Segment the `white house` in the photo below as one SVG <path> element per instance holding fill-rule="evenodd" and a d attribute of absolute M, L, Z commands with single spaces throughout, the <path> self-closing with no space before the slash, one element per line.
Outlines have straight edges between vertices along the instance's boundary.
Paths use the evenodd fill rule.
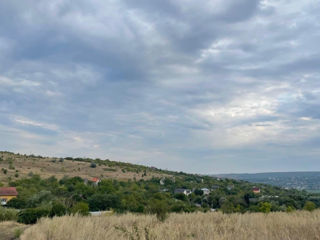
<path fill-rule="evenodd" d="M 209 195 L 210 194 L 210 190 L 207 188 L 201 188 L 201 190 L 202 190 L 204 195 Z"/>

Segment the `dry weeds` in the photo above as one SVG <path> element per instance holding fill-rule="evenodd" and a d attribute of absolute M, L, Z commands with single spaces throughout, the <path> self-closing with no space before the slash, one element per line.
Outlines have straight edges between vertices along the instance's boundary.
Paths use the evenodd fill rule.
<path fill-rule="evenodd" d="M 20 224 L 16 222 L 8 221 L 6 222 L 1 222 L 0 225 L 0 240 L 11 240 L 18 239 L 20 235 L 28 226 L 21 224 Z"/>
<path fill-rule="evenodd" d="M 22 236 L 21 240 L 97 240 L 114 239 L 121 240 L 125 239 L 138 240 L 184 240 L 188 239 L 215 240 L 288 240 L 313 240 L 320 239 L 320 211 L 311 212 L 299 211 L 291 213 L 274 213 L 266 214 L 260 213 L 236 214 L 226 215 L 219 212 L 215 213 L 171 214 L 169 218 L 163 223 L 156 220 L 155 216 L 145 215 L 135 215 L 131 214 L 116 216 L 89 217 L 67 216 L 50 219 L 43 219 L 37 224 L 26 230 Z"/>

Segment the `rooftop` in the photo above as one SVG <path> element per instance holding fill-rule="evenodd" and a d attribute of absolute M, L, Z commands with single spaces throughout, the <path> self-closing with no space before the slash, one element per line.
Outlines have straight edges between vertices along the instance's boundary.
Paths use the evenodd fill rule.
<path fill-rule="evenodd" d="M 17 196 L 18 194 L 18 193 L 15 187 L 0 187 L 0 196 Z"/>

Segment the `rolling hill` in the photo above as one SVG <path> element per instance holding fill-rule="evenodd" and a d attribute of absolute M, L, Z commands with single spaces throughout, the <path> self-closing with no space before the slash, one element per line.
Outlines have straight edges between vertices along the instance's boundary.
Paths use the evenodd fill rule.
<path fill-rule="evenodd" d="M 54 176 L 58 179 L 60 179 L 66 176 L 71 177 L 91 178 L 95 177 L 122 180 L 130 180 L 150 179 L 153 177 L 166 177 L 174 175 L 176 174 L 173 172 L 167 171 L 145 166 L 107 160 L 83 158 L 74 158 L 68 157 L 64 158 L 46 157 L 32 155 L 18 154 L 5 151 L 0 151 L 0 182 L 7 183 L 11 180 L 24 178 L 36 174 L 43 178 Z"/>

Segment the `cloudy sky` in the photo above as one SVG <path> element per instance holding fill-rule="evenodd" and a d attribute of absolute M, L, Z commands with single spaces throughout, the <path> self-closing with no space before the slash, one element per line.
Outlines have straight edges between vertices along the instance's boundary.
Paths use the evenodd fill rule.
<path fill-rule="evenodd" d="M 142 164 L 168 169 L 202 173 L 256 172 L 269 171 L 320 170 L 320 0 L 196 0 L 103 0 L 52 0 L 48 1 L 32 0 L 2 0 L 0 4 L 0 149 L 23 153 L 51 156 L 97 157 Z"/>

